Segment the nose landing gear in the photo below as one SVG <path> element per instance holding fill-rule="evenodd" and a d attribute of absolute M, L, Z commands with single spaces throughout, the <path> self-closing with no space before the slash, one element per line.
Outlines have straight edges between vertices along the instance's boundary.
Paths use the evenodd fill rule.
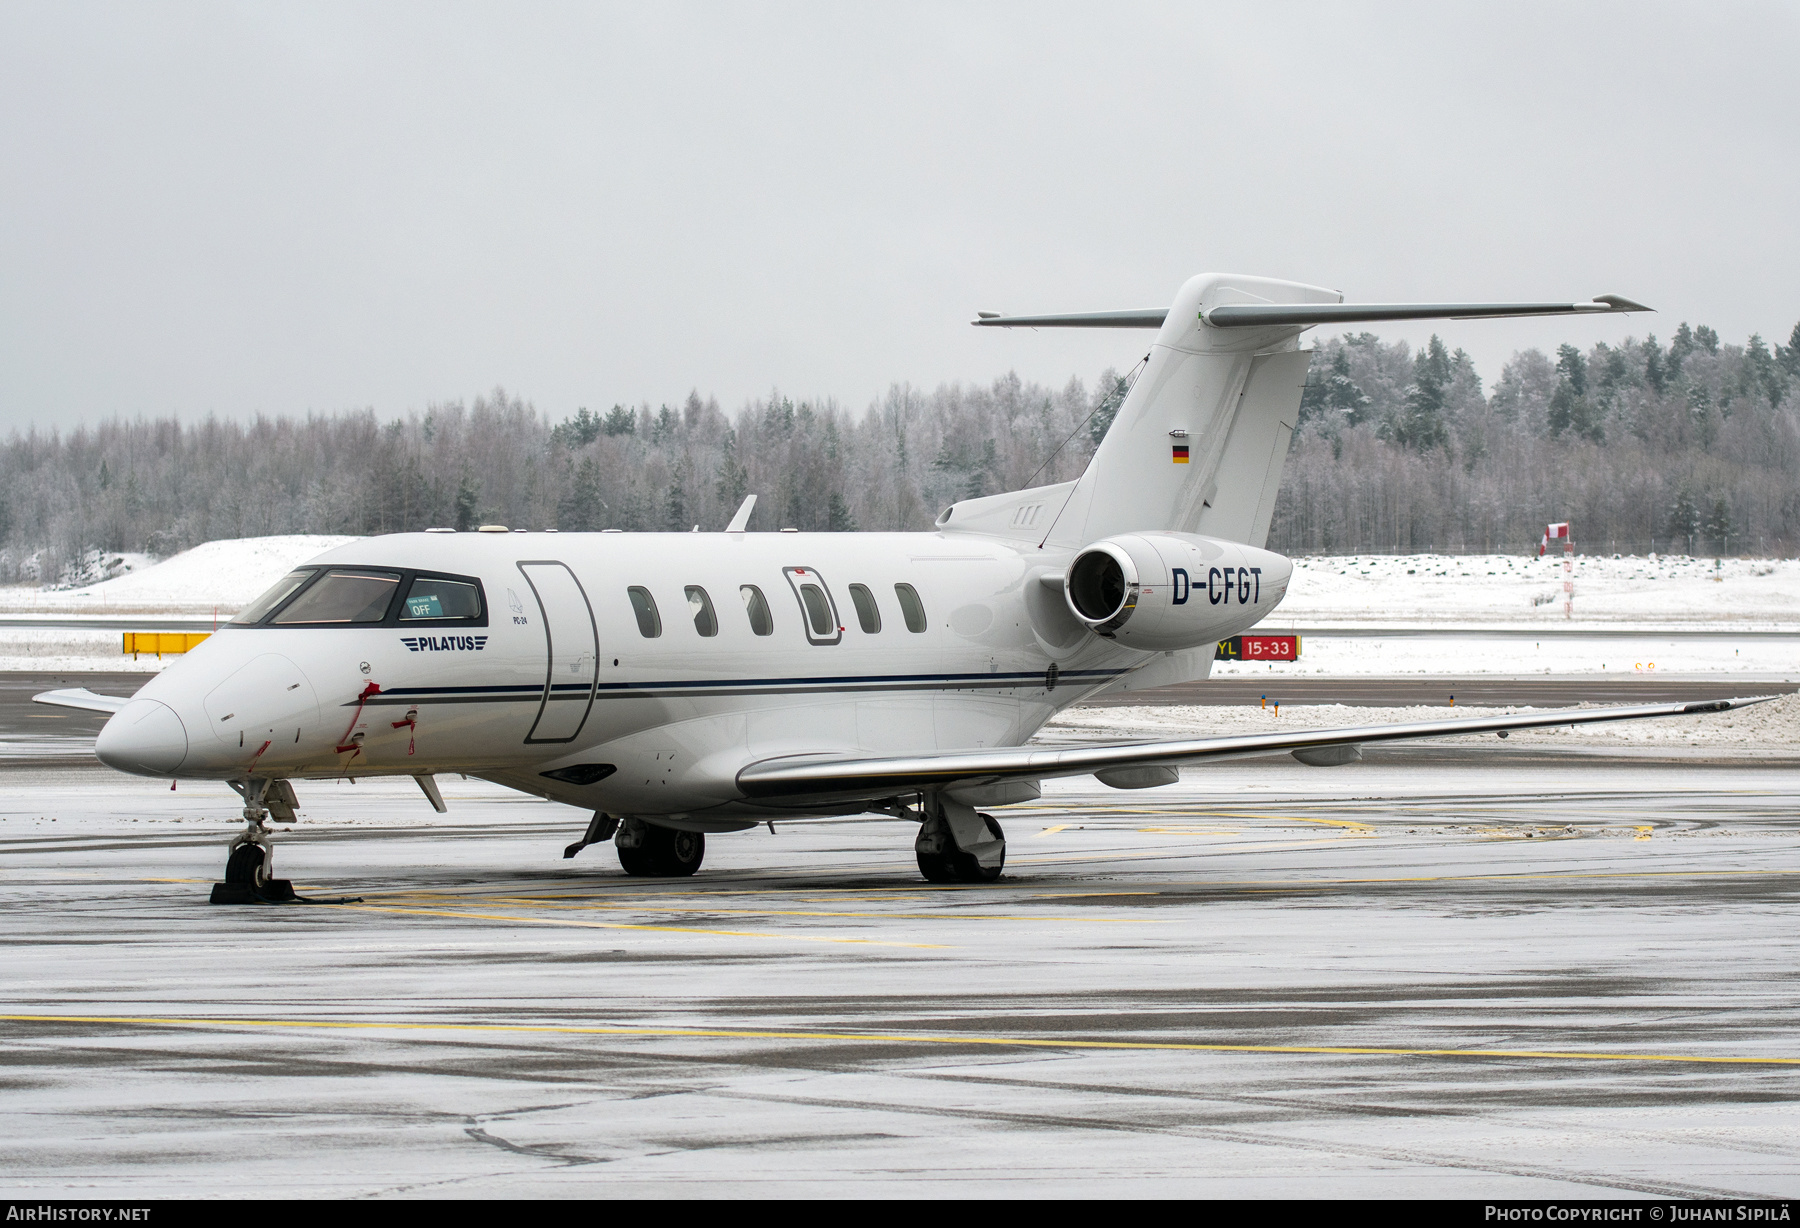
<path fill-rule="evenodd" d="M 263 779 L 232 784 L 246 800 L 243 811 L 246 827 L 229 845 L 225 881 L 213 883 L 210 899 L 211 904 L 286 903 L 297 899 L 290 881 L 271 877 L 273 851 L 267 821 L 271 812 L 263 804 L 271 782 Z M 284 795 L 278 790 L 276 801 L 291 818 L 292 810 L 285 803 L 291 789 Z"/>

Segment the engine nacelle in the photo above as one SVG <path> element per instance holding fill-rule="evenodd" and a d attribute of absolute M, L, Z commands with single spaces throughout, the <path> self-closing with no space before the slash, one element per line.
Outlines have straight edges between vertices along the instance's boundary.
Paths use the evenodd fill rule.
<path fill-rule="evenodd" d="M 1283 556 L 1250 546 L 1190 534 L 1158 531 L 1108 537 L 1086 547 L 1071 561 L 1065 576 L 1065 598 L 1074 615 L 1096 633 L 1142 650 L 1163 651 L 1195 648 L 1243 632 L 1264 619 L 1285 596 L 1293 564 Z"/>

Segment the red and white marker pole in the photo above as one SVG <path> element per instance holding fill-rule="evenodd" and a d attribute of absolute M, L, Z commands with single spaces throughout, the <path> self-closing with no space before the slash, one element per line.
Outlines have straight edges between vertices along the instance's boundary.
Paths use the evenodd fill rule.
<path fill-rule="evenodd" d="M 1544 554 L 1553 539 L 1562 539 L 1564 550 L 1563 570 L 1565 574 L 1563 585 L 1565 618 L 1572 619 L 1573 581 L 1572 577 L 1573 561 L 1573 547 L 1569 524 L 1565 522 L 1548 524 L 1540 546 L 1540 557 Z"/>

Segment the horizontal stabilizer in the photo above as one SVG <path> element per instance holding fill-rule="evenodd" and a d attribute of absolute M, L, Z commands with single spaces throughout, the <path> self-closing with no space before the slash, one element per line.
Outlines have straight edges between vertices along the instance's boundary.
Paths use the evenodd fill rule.
<path fill-rule="evenodd" d="M 1776 698 L 1767 696 L 1744 699 L 1556 710 L 1496 716 L 1331 729 L 1122 744 L 983 749 L 898 757 L 825 759 L 805 756 L 768 760 L 746 766 L 738 775 L 738 787 L 749 799 L 788 802 L 884 798 L 917 791 L 999 783 L 1011 779 L 1038 780 L 1157 765 L 1166 766 L 1220 759 L 1427 738 L 1647 718 L 1723 712 Z"/>
<path fill-rule="evenodd" d="M 1168 313 L 1166 308 L 1021 316 L 1010 316 L 983 312 L 971 323 L 977 326 L 1016 327 L 1155 328 L 1162 327 Z"/>
<path fill-rule="evenodd" d="M 1464 320 L 1578 314 L 1611 314 L 1654 311 L 1647 307 L 1612 294 L 1585 303 L 1433 304 L 1222 304 L 1203 311 L 1200 318 L 1213 327 L 1311 326 L 1360 322 L 1436 319 Z"/>
<path fill-rule="evenodd" d="M 1587 303 L 1430 303 L 1325 304 L 1238 303 L 1222 304 L 1203 311 L 1199 318 L 1212 327 L 1227 328 L 1324 325 L 1367 322 L 1438 319 L 1466 320 L 1583 314 L 1617 314 L 1655 310 L 1617 295 L 1602 295 Z M 973 325 L 999 327 L 1161 328 L 1168 314 L 1166 308 L 1099 312 L 1010 316 L 981 312 Z"/>
<path fill-rule="evenodd" d="M 71 688 L 40 693 L 32 697 L 34 702 L 57 706 L 110 713 L 116 712 L 130 702 L 129 698 L 102 695 L 83 688 Z"/>

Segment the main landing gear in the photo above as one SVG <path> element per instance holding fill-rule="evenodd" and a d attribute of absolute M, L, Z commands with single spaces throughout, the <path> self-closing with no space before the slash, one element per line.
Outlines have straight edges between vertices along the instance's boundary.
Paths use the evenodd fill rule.
<path fill-rule="evenodd" d="M 622 869 L 629 875 L 651 877 L 684 877 L 693 875 L 701 866 L 705 850 L 704 834 L 656 826 L 635 818 L 620 819 L 596 811 L 582 840 L 567 846 L 563 858 L 572 858 L 588 845 L 613 840 Z"/>
<path fill-rule="evenodd" d="M 989 883 L 1001 877 L 1005 858 L 1005 835 L 999 823 L 991 816 L 937 795 L 924 798 L 925 817 L 914 846 L 921 875 L 929 882 Z"/>

